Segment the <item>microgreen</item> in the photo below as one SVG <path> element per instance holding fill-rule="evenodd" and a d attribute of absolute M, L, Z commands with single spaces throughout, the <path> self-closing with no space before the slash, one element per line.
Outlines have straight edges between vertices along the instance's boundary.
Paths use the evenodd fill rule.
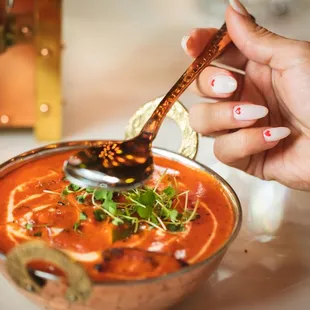
<path fill-rule="evenodd" d="M 76 222 L 73 227 L 73 230 L 76 232 L 80 232 L 80 225 L 81 227 L 80 222 Z"/>
<path fill-rule="evenodd" d="M 84 194 L 76 196 L 76 199 L 79 204 L 84 204 L 85 202 L 86 197 L 87 199 L 88 194 L 89 193 L 84 193 Z"/>
<path fill-rule="evenodd" d="M 105 220 L 107 217 L 107 216 L 102 209 L 96 209 L 93 213 L 96 220 L 96 221 L 100 222 Z"/>
<path fill-rule="evenodd" d="M 28 230 L 32 230 L 33 228 L 33 224 L 29 223 L 26 223 L 25 228 Z"/>
<path fill-rule="evenodd" d="M 113 192 L 103 189 L 98 189 L 94 190 L 93 194 L 95 199 L 100 201 L 101 199 L 101 201 L 106 200 L 111 200 L 113 196 Z"/>
<path fill-rule="evenodd" d="M 61 193 L 61 196 L 66 196 L 72 193 L 79 192 L 84 190 L 84 188 L 82 188 L 74 184 L 70 183 L 71 184 L 67 185 Z"/>
<path fill-rule="evenodd" d="M 150 207 L 154 206 L 155 202 L 156 199 L 155 194 L 152 190 L 148 190 L 146 191 L 140 195 L 139 200 L 140 204 L 146 206 L 150 206 Z"/>
<path fill-rule="evenodd" d="M 76 222 L 73 227 L 73 230 L 77 232 L 82 233 L 80 229 L 81 228 L 81 224 L 82 222 L 87 220 L 88 218 L 87 214 L 83 213 L 85 212 L 80 212 L 79 217 L 79 221 Z"/>
<path fill-rule="evenodd" d="M 169 224 L 166 226 L 168 231 L 173 232 L 181 232 L 185 230 L 185 228 L 183 224 Z"/>
<path fill-rule="evenodd" d="M 125 198 L 120 203 L 116 200 L 113 192 L 105 189 L 82 188 L 71 183 L 65 187 L 61 194 L 64 196 L 71 195 L 75 195 L 76 201 L 80 204 L 86 205 L 91 208 L 96 207 L 93 213 L 94 217 L 97 222 L 102 222 L 107 220 L 115 227 L 113 231 L 113 242 L 126 238 L 133 233 L 137 233 L 141 224 L 149 229 L 157 229 L 174 233 L 181 232 L 185 230 L 188 223 L 196 219 L 198 215 L 197 212 L 199 205 L 198 199 L 193 208 L 189 207 L 189 191 L 179 193 L 177 180 L 169 178 L 166 171 L 159 179 L 153 188 L 145 186 L 125 192 L 121 192 L 118 196 Z M 83 221 L 86 221 L 88 217 L 84 212 L 80 212 L 79 221 L 74 224 L 73 230 L 81 233 L 80 229 Z M 162 188 L 162 183 L 168 184 L 165 188 Z M 88 205 L 91 201 L 92 205 Z M 179 199 L 183 196 L 182 200 Z"/>
<path fill-rule="evenodd" d="M 116 215 L 117 211 L 117 204 L 112 200 L 105 200 L 102 205 L 106 211 L 107 210 L 110 213 L 114 215 Z"/>
<path fill-rule="evenodd" d="M 87 220 L 88 217 L 87 216 L 84 212 L 81 212 L 79 217 L 80 221 L 84 221 Z"/>
<path fill-rule="evenodd" d="M 126 239 L 132 235 L 134 232 L 135 234 L 135 227 L 129 221 L 124 224 L 125 225 L 119 226 L 118 226 L 113 230 L 112 237 L 112 241 L 113 243 L 117 241 Z"/>
<path fill-rule="evenodd" d="M 167 195 L 168 198 L 172 198 L 176 195 L 176 191 L 172 186 L 168 186 L 168 187 L 164 189 L 163 193 Z"/>
<path fill-rule="evenodd" d="M 170 213 L 170 218 L 172 222 L 176 222 L 177 220 L 177 218 L 179 214 L 177 210 L 173 209 Z"/>
<path fill-rule="evenodd" d="M 137 208 L 137 212 L 142 219 L 149 219 L 152 213 L 152 207 L 151 205 L 147 205 L 143 206 L 142 205 L 138 205 Z"/>
<path fill-rule="evenodd" d="M 71 183 L 68 187 L 69 190 L 73 192 L 75 192 L 79 190 L 80 188 L 80 187 L 76 185 Z"/>

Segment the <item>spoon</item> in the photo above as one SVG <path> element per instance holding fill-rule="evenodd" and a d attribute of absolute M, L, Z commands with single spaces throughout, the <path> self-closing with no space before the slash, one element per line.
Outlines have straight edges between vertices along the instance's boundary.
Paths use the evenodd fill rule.
<path fill-rule="evenodd" d="M 111 141 L 91 142 L 90 146 L 69 158 L 64 164 L 64 171 L 67 178 L 70 182 L 82 187 L 99 187 L 115 191 L 128 190 L 140 185 L 152 174 L 154 167 L 152 152 L 152 143 L 155 138 L 164 119 L 170 109 L 181 95 L 196 78 L 214 59 L 218 57 L 229 44 L 231 40 L 227 32 L 226 23 L 218 31 L 207 45 L 203 51 L 193 62 L 164 97 L 155 110 L 138 135 L 130 140 L 122 141 Z"/>

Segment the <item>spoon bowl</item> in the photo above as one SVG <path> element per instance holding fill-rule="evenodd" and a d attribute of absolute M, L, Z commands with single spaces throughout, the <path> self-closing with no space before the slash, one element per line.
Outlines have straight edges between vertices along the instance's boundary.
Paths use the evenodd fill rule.
<path fill-rule="evenodd" d="M 98 187 L 116 191 L 127 190 L 135 187 L 143 183 L 153 172 L 153 159 L 151 149 L 151 144 L 148 139 L 141 136 L 125 141 L 106 141 L 101 143 L 97 143 L 93 146 L 79 152 L 67 160 L 64 165 L 64 171 L 69 181 L 81 187 Z"/>

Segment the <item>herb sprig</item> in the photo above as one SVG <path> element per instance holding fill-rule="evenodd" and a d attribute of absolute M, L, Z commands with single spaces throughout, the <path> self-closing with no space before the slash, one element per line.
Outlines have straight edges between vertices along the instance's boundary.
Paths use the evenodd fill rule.
<path fill-rule="evenodd" d="M 199 205 L 199 200 L 196 201 L 194 208 L 189 206 L 189 191 L 178 193 L 176 180 L 163 189 L 159 190 L 161 183 L 166 175 L 163 174 L 153 189 L 145 186 L 129 191 L 118 194 L 122 199 L 118 202 L 113 192 L 104 189 L 82 188 L 70 183 L 60 194 L 64 197 L 71 194 L 76 194 L 75 198 L 79 204 L 86 204 L 96 208 L 93 212 L 95 220 L 99 222 L 105 221 L 109 221 L 119 229 L 126 226 L 126 231 L 136 233 L 146 225 L 149 229 L 153 228 L 174 233 L 186 230 L 186 224 L 194 220 L 199 216 L 197 212 Z M 86 213 L 81 213 L 79 221 L 74 226 L 75 231 L 80 232 L 81 223 L 87 219 Z M 181 207 L 180 198 L 185 195 L 184 202 Z M 124 236 L 124 229 L 122 233 Z"/>

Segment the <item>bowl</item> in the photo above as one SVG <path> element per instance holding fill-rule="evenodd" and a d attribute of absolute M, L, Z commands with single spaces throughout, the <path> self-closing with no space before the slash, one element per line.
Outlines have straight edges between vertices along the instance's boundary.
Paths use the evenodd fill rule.
<path fill-rule="evenodd" d="M 153 148 L 154 155 L 174 161 L 191 168 L 208 174 L 217 180 L 227 198 L 230 202 L 234 213 L 234 225 L 230 235 L 222 246 L 208 258 L 198 263 L 187 266 L 173 273 L 155 278 L 140 280 L 97 283 L 92 283 L 79 264 L 72 261 L 58 250 L 45 247 L 42 243 L 34 244 L 35 251 L 31 251 L 22 245 L 15 248 L 8 254 L 2 254 L 0 261 L 0 269 L 3 275 L 25 296 L 45 309 L 56 310 L 68 309 L 75 310 L 129 310 L 140 309 L 157 310 L 166 309 L 178 303 L 198 288 L 216 270 L 230 246 L 240 230 L 242 215 L 239 199 L 230 185 L 215 172 L 199 163 L 182 155 L 166 150 L 158 148 Z M 71 150 L 76 150 L 84 148 L 94 141 L 74 141 L 48 145 L 22 154 L 0 165 L 0 182 L 5 175 L 27 163 L 43 157 Z M 27 266 L 30 261 L 38 259 L 47 260 L 53 256 L 58 257 L 61 262 L 60 266 L 68 277 L 66 282 L 61 278 L 49 273 L 36 270 L 29 270 Z"/>

